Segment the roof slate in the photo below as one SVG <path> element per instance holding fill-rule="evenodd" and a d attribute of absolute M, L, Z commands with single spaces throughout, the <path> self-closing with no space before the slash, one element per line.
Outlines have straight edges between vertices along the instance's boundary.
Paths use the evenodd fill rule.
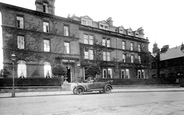
<path fill-rule="evenodd" d="M 168 49 L 165 53 L 161 53 L 160 56 L 160 60 L 162 61 L 163 60 L 174 59 L 175 58 L 184 57 L 184 54 L 181 50 L 181 46 L 176 46 L 176 47 Z"/>

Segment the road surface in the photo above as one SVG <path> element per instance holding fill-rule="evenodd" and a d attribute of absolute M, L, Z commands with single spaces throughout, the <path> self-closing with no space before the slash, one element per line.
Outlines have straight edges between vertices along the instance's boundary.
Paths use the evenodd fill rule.
<path fill-rule="evenodd" d="M 120 93 L 101 94 L 97 93 L 92 93 L 81 95 L 67 95 L 47 96 L 27 97 L 5 98 L 0 98 L 0 115 L 184 115 L 184 92 L 144 92 L 124 93 L 118 92 Z"/>

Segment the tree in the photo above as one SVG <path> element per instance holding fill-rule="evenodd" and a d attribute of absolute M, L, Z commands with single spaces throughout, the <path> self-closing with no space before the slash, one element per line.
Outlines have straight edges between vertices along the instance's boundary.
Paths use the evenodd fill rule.
<path fill-rule="evenodd" d="M 86 72 L 87 77 L 91 77 L 94 78 L 98 73 L 99 75 L 101 71 L 100 66 L 99 66 L 96 64 L 91 64 L 91 65 L 87 67 Z"/>
<path fill-rule="evenodd" d="M 4 68 L 0 70 L 0 77 L 6 78 L 10 75 L 12 74 L 8 71 L 7 67 L 4 67 Z"/>
<path fill-rule="evenodd" d="M 65 76 L 67 72 L 67 71 L 66 67 L 62 64 L 57 64 L 57 65 L 53 67 L 52 72 L 54 76 L 59 76 L 57 77 Z"/>

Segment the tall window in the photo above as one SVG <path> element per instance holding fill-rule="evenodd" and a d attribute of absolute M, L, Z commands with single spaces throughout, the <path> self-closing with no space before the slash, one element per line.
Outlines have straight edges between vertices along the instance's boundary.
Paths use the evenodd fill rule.
<path fill-rule="evenodd" d="M 141 62 L 141 56 L 138 56 L 138 60 L 140 64 Z"/>
<path fill-rule="evenodd" d="M 102 70 L 103 74 L 102 72 L 103 77 L 102 75 L 103 78 L 107 78 L 107 70 L 105 69 Z"/>
<path fill-rule="evenodd" d="M 69 26 L 65 25 L 64 26 L 64 36 L 69 36 Z"/>
<path fill-rule="evenodd" d="M 104 37 L 102 40 L 102 46 L 106 46 L 106 39 Z"/>
<path fill-rule="evenodd" d="M 21 60 L 19 61 L 18 62 L 18 72 L 17 70 L 18 74 L 18 78 L 26 78 L 27 76 L 27 72 L 26 68 L 27 70 L 26 66 L 26 62 Z"/>
<path fill-rule="evenodd" d="M 135 56 L 131 55 L 131 63 L 134 63 L 134 57 Z"/>
<path fill-rule="evenodd" d="M 86 51 L 85 49 L 84 54 L 84 58 L 87 59 L 93 60 L 94 58 L 93 50 L 88 50 Z"/>
<path fill-rule="evenodd" d="M 103 52 L 103 61 L 110 61 L 110 52 Z"/>
<path fill-rule="evenodd" d="M 125 54 L 122 54 L 122 62 L 125 62 L 126 60 Z"/>
<path fill-rule="evenodd" d="M 92 45 L 94 44 L 94 37 L 91 35 L 89 35 L 89 44 Z"/>
<path fill-rule="evenodd" d="M 71 53 L 70 52 L 70 46 L 69 42 L 64 42 L 65 52 L 67 54 Z"/>
<path fill-rule="evenodd" d="M 48 4 L 47 3 L 43 3 L 43 12 L 48 13 Z"/>
<path fill-rule="evenodd" d="M 94 36 L 90 35 L 84 34 L 84 44 L 88 44 L 93 45 L 94 43 Z"/>
<path fill-rule="evenodd" d="M 102 78 L 112 78 L 112 68 L 106 68 L 108 69 L 104 69 L 102 70 L 103 74 L 102 72 Z"/>
<path fill-rule="evenodd" d="M 17 21 L 17 27 L 23 29 L 24 27 L 24 18 L 20 16 L 18 16 L 16 17 Z"/>
<path fill-rule="evenodd" d="M 125 41 L 122 41 L 122 49 L 125 50 Z"/>
<path fill-rule="evenodd" d="M 126 69 L 126 74 L 125 78 L 128 79 L 130 79 L 129 69 Z"/>
<path fill-rule="evenodd" d="M 137 78 L 140 79 L 145 79 L 145 71 L 143 70 L 138 70 L 137 73 Z"/>
<path fill-rule="evenodd" d="M 108 68 L 108 78 L 112 78 L 112 69 L 110 68 Z"/>
<path fill-rule="evenodd" d="M 125 70 L 123 68 L 121 71 L 121 78 L 124 79 L 125 77 Z"/>
<path fill-rule="evenodd" d="M 25 47 L 25 45 L 24 36 L 17 36 L 17 41 L 18 49 L 24 49 Z"/>
<path fill-rule="evenodd" d="M 102 46 L 110 47 L 110 39 L 104 37 L 103 39 L 102 37 Z"/>
<path fill-rule="evenodd" d="M 130 49 L 132 52 L 134 48 L 134 44 L 133 43 L 129 44 L 131 45 L 130 48 Z"/>
<path fill-rule="evenodd" d="M 47 22 L 43 22 L 43 32 L 49 33 L 49 23 Z"/>
<path fill-rule="evenodd" d="M 107 39 L 107 47 L 110 47 L 110 41 L 111 40 Z"/>
<path fill-rule="evenodd" d="M 48 40 L 44 40 L 44 51 L 46 52 L 50 52 L 50 41 Z"/>
<path fill-rule="evenodd" d="M 92 60 L 93 60 L 94 56 L 93 58 L 93 50 L 89 50 L 89 59 Z"/>
<path fill-rule="evenodd" d="M 45 62 L 44 65 L 44 77 L 47 78 L 51 78 L 52 76 L 51 66 L 49 62 Z"/>
<path fill-rule="evenodd" d="M 138 52 L 141 52 L 141 46 L 142 45 L 138 44 Z"/>

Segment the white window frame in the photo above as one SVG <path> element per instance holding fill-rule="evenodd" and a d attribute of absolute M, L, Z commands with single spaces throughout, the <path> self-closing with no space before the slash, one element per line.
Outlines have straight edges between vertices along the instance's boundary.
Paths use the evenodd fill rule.
<path fill-rule="evenodd" d="M 122 41 L 122 49 L 125 50 L 125 41 Z"/>
<path fill-rule="evenodd" d="M 107 57 L 106 52 L 103 52 L 103 61 L 107 61 Z"/>
<path fill-rule="evenodd" d="M 43 32 L 49 33 L 49 22 L 44 21 L 43 24 Z"/>
<path fill-rule="evenodd" d="M 131 63 L 134 63 L 134 57 L 135 56 L 131 55 Z"/>
<path fill-rule="evenodd" d="M 44 77 L 47 78 L 52 78 L 52 71 L 51 66 L 49 62 L 44 62 Z"/>
<path fill-rule="evenodd" d="M 65 52 L 66 54 L 70 54 L 70 43 L 68 42 L 64 42 Z"/>
<path fill-rule="evenodd" d="M 25 49 L 25 43 L 24 36 L 22 36 L 18 35 L 17 37 L 17 41 L 18 49 Z"/>
<path fill-rule="evenodd" d="M 112 78 L 112 68 L 110 68 L 106 69 L 108 70 L 107 74 L 108 73 L 107 79 L 108 78 Z M 110 77 L 109 76 L 110 74 Z"/>
<path fill-rule="evenodd" d="M 130 43 L 130 50 L 133 51 L 134 49 L 134 44 L 132 43 Z"/>
<path fill-rule="evenodd" d="M 141 52 L 141 46 L 142 45 L 138 44 L 138 52 Z"/>
<path fill-rule="evenodd" d="M 85 50 L 84 51 L 84 59 L 88 59 L 89 57 L 89 52 Z"/>
<path fill-rule="evenodd" d="M 137 75 L 137 79 L 141 79 L 142 78 L 141 71 L 141 70 L 136 71 L 138 72 Z"/>
<path fill-rule="evenodd" d="M 109 46 L 110 48 L 110 39 L 108 39 L 106 40 L 107 44 L 106 42 L 108 48 Z"/>
<path fill-rule="evenodd" d="M 64 25 L 64 36 L 69 36 L 69 26 L 68 25 Z"/>
<path fill-rule="evenodd" d="M 142 78 L 145 79 L 145 70 L 142 70 Z"/>
<path fill-rule="evenodd" d="M 122 61 L 125 62 L 126 62 L 126 57 L 124 53 L 122 55 Z"/>
<path fill-rule="evenodd" d="M 50 40 L 44 39 L 44 51 L 46 52 L 50 52 Z"/>
<path fill-rule="evenodd" d="M 18 63 L 17 68 L 18 66 L 17 70 L 18 78 L 27 78 L 27 71 L 26 62 L 22 60 L 20 60 L 16 63 Z"/>
<path fill-rule="evenodd" d="M 89 59 L 92 60 L 94 59 L 93 50 L 89 50 Z"/>
<path fill-rule="evenodd" d="M 138 56 L 138 60 L 140 64 L 141 62 L 141 56 Z"/>
<path fill-rule="evenodd" d="M 16 17 L 17 21 L 17 27 L 23 29 L 24 27 L 24 18 L 22 16 L 18 16 Z"/>
<path fill-rule="evenodd" d="M 106 38 L 102 38 L 102 46 L 106 46 Z"/>
<path fill-rule="evenodd" d="M 129 69 L 125 69 L 126 73 L 125 75 L 125 79 L 130 79 L 130 73 Z"/>
<path fill-rule="evenodd" d="M 88 44 L 89 40 L 88 42 L 88 35 L 86 34 L 84 34 L 84 44 Z"/>
<path fill-rule="evenodd" d="M 111 57 L 110 52 L 106 52 L 107 54 L 106 53 L 107 59 L 106 57 L 107 61 L 110 61 L 111 60 L 110 55 Z"/>
<path fill-rule="evenodd" d="M 94 36 L 90 35 L 89 36 L 89 44 L 92 45 L 94 44 Z"/>

